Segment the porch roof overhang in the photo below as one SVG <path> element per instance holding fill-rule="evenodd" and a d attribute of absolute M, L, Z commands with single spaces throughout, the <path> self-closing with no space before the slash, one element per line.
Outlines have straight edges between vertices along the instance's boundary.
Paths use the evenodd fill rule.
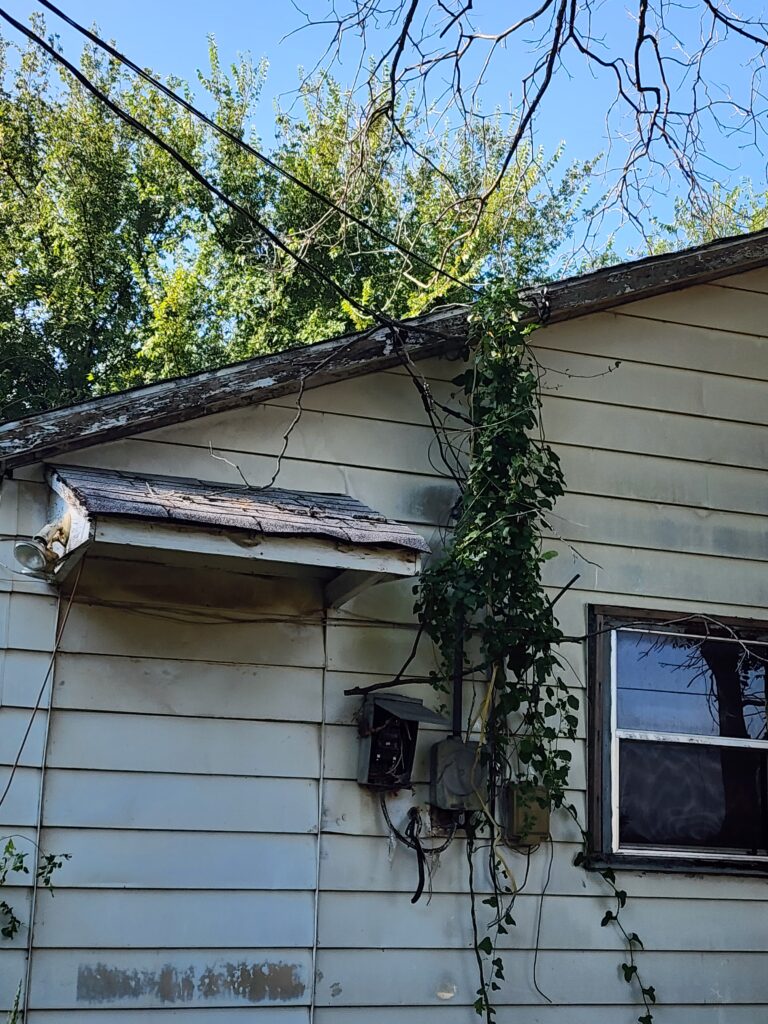
<path fill-rule="evenodd" d="M 390 520 L 348 495 L 317 493 L 227 485 L 191 479 L 71 466 L 50 466 L 47 471 L 57 517 L 68 513 L 70 528 L 66 551 L 53 575 L 62 579 L 90 547 L 99 555 L 155 561 L 159 551 L 164 559 L 175 564 L 222 564 L 236 561 L 239 569 L 263 575 L 307 575 L 323 579 L 327 606 L 337 607 L 376 582 L 416 575 L 429 548 L 424 539 L 406 526 Z"/>

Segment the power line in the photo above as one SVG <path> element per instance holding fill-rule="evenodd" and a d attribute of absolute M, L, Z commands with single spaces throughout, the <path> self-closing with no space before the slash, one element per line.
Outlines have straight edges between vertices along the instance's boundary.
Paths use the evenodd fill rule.
<path fill-rule="evenodd" d="M 341 206 L 332 199 L 304 181 L 213 119 L 107 42 L 69 16 L 49 0 L 37 0 L 40 4 L 53 13 L 95 44 L 207 125 L 252 156 L 346 218 L 362 227 L 376 237 L 395 248 L 404 255 L 417 261 L 425 267 L 465 288 L 470 286 L 444 269 L 403 245 L 362 218 Z"/>
<path fill-rule="evenodd" d="M 397 321 L 367 307 L 358 301 L 329 275 L 296 252 L 265 224 L 243 206 L 227 195 L 169 143 L 115 102 L 73 64 L 42 37 L 17 20 L 6 11 L 0 7 L 0 17 L 47 52 L 53 59 L 64 67 L 93 95 L 102 102 L 118 117 L 131 127 L 148 138 L 165 152 L 202 186 L 229 208 L 249 221 L 279 249 L 291 258 L 307 272 L 320 279 L 364 315 L 376 319 L 380 324 L 392 328 L 400 326 Z"/>
<path fill-rule="evenodd" d="M 119 118 L 159 147 L 184 169 L 190 176 L 226 206 L 250 222 L 280 250 L 292 259 L 307 273 L 322 281 L 353 307 L 391 332 L 393 344 L 403 361 L 408 358 L 403 343 L 410 328 L 408 324 L 366 306 L 350 294 L 327 273 L 296 252 L 265 224 L 239 203 L 232 199 L 179 152 L 147 125 L 140 121 L 114 101 L 96 85 L 78 68 L 47 41 L 0 7 L 0 17 L 47 53 L 55 61 L 65 68 L 84 88 L 98 99 Z M 444 461 L 457 485 L 461 486 L 459 478 L 452 470 L 443 449 L 443 442 L 436 424 L 430 419 Z M 422 324 L 418 328 L 420 333 L 443 339 L 445 335 L 440 331 Z"/>

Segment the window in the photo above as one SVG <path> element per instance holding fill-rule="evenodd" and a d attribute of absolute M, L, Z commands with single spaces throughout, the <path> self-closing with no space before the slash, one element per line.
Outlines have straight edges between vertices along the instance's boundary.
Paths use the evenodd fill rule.
<path fill-rule="evenodd" d="M 768 626 L 680 615 L 594 609 L 590 621 L 591 742 L 590 747 L 590 824 L 596 861 L 644 867 L 768 871 L 768 732 L 766 728 Z"/>

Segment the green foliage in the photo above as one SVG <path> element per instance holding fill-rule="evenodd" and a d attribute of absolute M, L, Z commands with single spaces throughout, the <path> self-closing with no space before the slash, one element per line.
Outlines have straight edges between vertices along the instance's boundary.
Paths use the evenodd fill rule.
<path fill-rule="evenodd" d="M 0 407 L 7 416 L 85 397 L 102 381 L 114 381 L 123 371 L 152 316 L 141 298 L 139 282 L 149 273 L 152 253 L 172 253 L 185 242 L 188 211 L 204 201 L 165 156 L 118 128 L 102 106 L 54 70 L 44 56 L 31 47 L 9 61 L 10 44 L 0 47 L 0 150 L 0 344 L 4 356 L 0 368 Z M 134 113 L 169 132 L 175 145 L 192 157 L 199 151 L 199 134 L 187 119 L 164 101 L 123 85 L 122 100 Z M 114 67 L 85 50 L 82 67 L 104 90 L 115 90 L 119 77 Z"/>
<path fill-rule="evenodd" d="M 464 390 L 470 412 L 470 447 L 467 477 L 457 512 L 453 538 L 444 557 L 423 573 L 418 591 L 417 610 L 426 631 L 440 650 L 443 678 L 450 678 L 457 654 L 471 650 L 473 659 L 465 659 L 465 670 L 483 671 L 490 681 L 482 718 L 483 748 L 490 784 L 489 805 L 477 827 L 489 830 L 493 841 L 495 796 L 506 782 L 519 781 L 529 793 L 541 786 L 551 806 L 563 805 L 571 756 L 561 743 L 576 737 L 578 701 L 563 681 L 554 647 L 563 637 L 542 586 L 541 569 L 554 553 L 543 549 L 541 532 L 565 484 L 558 458 L 541 436 L 539 373 L 526 341 L 532 327 L 524 325 L 515 290 L 499 285 L 490 285 L 472 317 L 473 366 L 455 382 Z M 480 981 L 474 1010 L 492 1024 L 496 1013 L 490 998 L 503 978 L 502 964 L 491 961 L 489 978 L 480 955 L 488 959 L 495 949 L 490 935 L 478 940 L 474 906 L 473 917 Z M 497 932 L 515 923 L 502 896 L 512 890 L 496 879 L 495 924 Z"/>
<path fill-rule="evenodd" d="M 21 1013 L 20 1006 L 21 1002 L 22 984 L 23 983 L 19 982 L 11 1008 L 6 1019 L 6 1024 L 20 1024 L 21 1020 Z"/>
<path fill-rule="evenodd" d="M 12 839 L 8 839 L 0 857 L 0 889 L 6 885 L 9 873 L 29 874 L 29 870 L 26 864 L 26 854 L 20 852 L 16 849 Z M 22 923 L 13 909 L 5 899 L 0 899 L 0 913 L 4 920 L 0 933 L 5 939 L 12 939 L 17 933 Z"/>
<path fill-rule="evenodd" d="M 472 424 L 469 468 L 451 545 L 443 559 L 427 569 L 421 578 L 417 608 L 425 629 L 441 651 L 445 676 L 449 678 L 457 645 L 479 650 L 479 667 L 490 676 L 491 697 L 483 725 L 493 785 L 497 787 L 511 778 L 521 778 L 532 787 L 542 786 L 554 806 L 562 805 L 571 753 L 560 745 L 562 738 L 575 739 L 577 700 L 560 677 L 560 663 L 553 648 L 563 637 L 541 584 L 541 567 L 555 552 L 543 550 L 540 532 L 563 489 L 563 475 L 557 456 L 541 437 L 539 429 L 539 372 L 526 343 L 530 327 L 521 325 L 521 310 L 511 288 L 491 285 L 473 315 L 474 364 L 457 382 L 466 392 Z"/>
<path fill-rule="evenodd" d="M 30 875 L 30 870 L 27 864 L 28 853 L 17 850 L 12 838 L 7 838 L 0 857 L 0 891 L 7 885 L 9 874 Z M 46 888 L 53 894 L 52 879 L 53 873 L 62 866 L 63 860 L 69 859 L 70 855 L 42 854 L 38 862 L 36 873 L 39 884 Z M 22 923 L 11 906 L 4 898 L 0 898 L 0 917 L 3 921 L 0 933 L 6 939 L 14 938 Z"/>
<path fill-rule="evenodd" d="M 648 241 L 649 254 L 657 254 L 682 248 L 704 244 L 714 240 L 744 233 L 762 230 L 768 226 L 768 192 L 755 192 L 751 182 L 746 181 L 730 190 L 726 190 L 717 184 L 713 187 L 706 206 L 696 209 L 682 200 L 676 201 L 674 217 L 670 223 L 654 221 L 654 229 Z"/>
<path fill-rule="evenodd" d="M 7 886 L 9 874 L 30 875 L 30 869 L 27 863 L 28 854 L 18 850 L 12 838 L 7 836 L 0 857 L 0 893 Z M 70 858 L 69 854 L 40 854 L 37 862 L 36 873 L 38 883 L 54 895 L 52 880 L 54 872 L 62 867 L 63 861 Z M 0 935 L 4 938 L 10 940 L 16 936 L 22 923 L 9 902 L 0 895 L 0 920 L 2 924 Z M 6 1019 L 6 1024 L 20 1024 L 22 1015 L 20 1007 L 23 982 L 19 982 L 13 1003 Z"/>
<path fill-rule="evenodd" d="M 542 428 L 539 368 L 527 342 L 533 327 L 525 322 L 515 289 L 491 283 L 472 315 L 473 364 L 455 383 L 463 390 L 470 413 L 468 470 L 456 511 L 454 533 L 443 557 L 424 570 L 418 587 L 416 607 L 421 623 L 440 653 L 441 669 L 432 675 L 435 687 L 444 688 L 461 658 L 465 674 L 484 672 L 489 689 L 479 716 L 482 735 L 481 755 L 488 769 L 489 795 L 482 812 L 468 826 L 468 857 L 472 924 L 479 979 L 474 1010 L 490 1024 L 497 1018 L 491 997 L 504 979 L 503 961 L 496 955 L 492 935 L 479 936 L 472 871 L 472 851 L 477 833 L 483 833 L 490 844 L 495 894 L 483 902 L 495 911 L 491 927 L 499 937 L 516 925 L 511 913 L 517 894 L 494 851 L 498 828 L 495 818 L 496 798 L 504 784 L 515 782 L 523 805 L 538 802 L 565 809 L 579 825 L 576 809 L 566 800 L 571 754 L 564 745 L 576 739 L 579 699 L 565 684 L 556 650 L 563 637 L 542 583 L 542 566 L 557 553 L 544 548 L 541 537 L 557 499 L 564 493 L 564 479 L 558 457 L 545 441 Z M 615 900 L 615 908 L 606 912 L 600 924 L 619 928 L 629 959 L 620 966 L 625 982 L 639 985 L 644 1011 L 640 1024 L 653 1024 L 654 988 L 643 985 L 634 953 L 643 947 L 637 933 L 627 933 L 621 920 L 628 894 L 617 886 L 613 870 L 600 872 Z M 587 865 L 584 851 L 576 863 Z M 586 849 L 587 834 L 580 826 Z"/>
<path fill-rule="evenodd" d="M 311 278 L 186 175 L 172 159 L 122 123 L 33 46 L 21 51 L 0 39 L 0 416 L 9 418 L 124 387 L 181 374 L 365 326 L 366 318 L 333 290 Z M 481 135 L 458 134 L 455 144 L 425 140 L 420 126 L 404 112 L 399 135 L 386 127 L 362 133 L 354 101 L 331 81 L 302 83 L 303 110 L 298 118 L 279 113 L 272 156 L 285 167 L 374 226 L 459 277 L 478 282 L 494 270 L 513 273 L 515 280 L 546 276 L 552 258 L 574 225 L 590 168 L 582 164 L 560 171 L 561 154 L 523 153 L 501 189 L 482 210 L 455 201 L 458 191 L 476 191 L 491 175 L 506 146 L 501 122 L 488 121 Z M 170 100 L 130 76 L 101 52 L 86 48 L 80 62 L 86 74 L 132 114 L 149 125 L 230 195 L 334 279 L 356 300 L 394 316 L 414 315 L 442 302 L 467 298 L 467 291 L 397 251 L 200 124 Z M 259 146 L 252 124 L 267 67 L 244 58 L 225 69 L 212 42 L 209 72 L 200 76 L 201 104 L 237 136 Z M 426 156 L 417 158 L 410 147 L 417 138 Z M 191 95 L 185 84 L 171 81 L 176 89 Z"/>

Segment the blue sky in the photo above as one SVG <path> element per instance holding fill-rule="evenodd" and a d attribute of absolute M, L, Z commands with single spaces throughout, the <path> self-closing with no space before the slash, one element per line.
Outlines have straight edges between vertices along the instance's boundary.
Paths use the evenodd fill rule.
<path fill-rule="evenodd" d="M 120 48 L 139 63 L 165 75 L 174 74 L 192 83 L 196 82 L 196 69 L 207 67 L 207 36 L 215 35 L 223 63 L 231 63 L 239 52 L 250 52 L 255 60 L 265 56 L 271 64 L 260 115 L 264 122 L 259 128 L 267 134 L 273 118 L 272 99 L 296 88 L 298 66 L 313 66 L 322 50 L 325 34 L 318 30 L 307 30 L 282 41 L 282 37 L 301 24 L 302 20 L 289 0 L 249 0 L 217 0 L 213 4 L 196 0 L 69 0 L 61 0 L 60 7 L 87 27 L 97 23 L 100 34 L 115 41 Z M 49 29 L 59 32 L 67 56 L 78 55 L 82 39 L 50 13 L 44 11 Z M 26 19 L 31 12 L 42 8 L 30 0 L 9 0 L 5 5 L 19 20 Z"/>
<path fill-rule="evenodd" d="M 241 51 L 249 51 L 255 60 L 266 56 L 271 67 L 257 117 L 257 129 L 263 138 L 270 138 L 276 97 L 287 106 L 298 81 L 297 68 L 313 68 L 327 43 L 329 29 L 316 27 L 293 33 L 305 21 L 290 1 L 217 0 L 216 4 L 193 0 L 60 0 L 62 7 L 75 18 L 89 25 L 95 22 L 103 35 L 111 38 L 135 60 L 163 74 L 174 74 L 195 83 L 197 69 L 207 65 L 207 35 L 215 35 L 223 63 L 229 63 Z M 608 83 L 589 74 L 574 58 L 558 79 L 537 128 L 537 139 L 550 153 L 562 140 L 568 158 L 591 158 L 605 147 L 605 112 Z M 750 175 L 758 189 L 765 189 L 765 165 L 759 154 L 713 133 L 708 143 L 714 177 L 733 182 Z M 489 79 L 485 95 L 486 106 L 505 105 L 510 84 L 519 83 L 519 66 L 527 57 L 519 51 L 501 51 Z M 725 47 L 711 64 L 712 86 L 724 95 L 729 84 L 744 78 L 734 54 Z M 635 30 L 623 0 L 605 0 L 600 13 L 601 22 L 615 38 Z M 508 0 L 477 0 L 475 8 L 482 9 L 483 27 L 501 22 L 509 8 Z M 58 30 L 67 55 L 76 57 L 81 47 L 80 38 L 51 15 L 46 16 L 50 28 Z M 31 0 L 5 0 L 9 10 L 21 20 L 40 7 Z M 656 213 L 663 217 L 670 213 L 675 194 L 669 190 L 656 199 Z M 324 0 L 305 0 L 306 9 L 319 12 L 326 8 Z"/>

